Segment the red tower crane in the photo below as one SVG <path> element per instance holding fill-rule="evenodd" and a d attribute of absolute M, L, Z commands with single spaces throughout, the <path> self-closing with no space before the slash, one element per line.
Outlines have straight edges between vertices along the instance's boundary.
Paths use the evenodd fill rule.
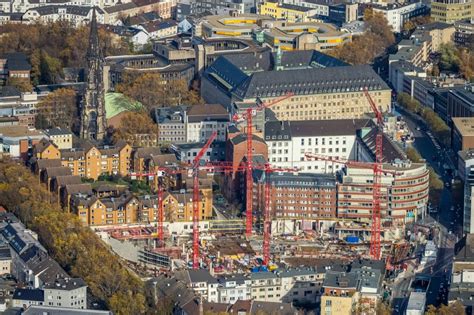
<path fill-rule="evenodd" d="M 265 175 L 264 194 L 264 203 L 265 201 L 264 210 L 264 215 L 263 238 L 263 246 L 262 250 L 263 254 L 263 264 L 268 265 L 270 261 L 270 254 L 271 232 L 271 202 L 271 187 L 270 174 L 273 172 L 293 172 L 297 171 L 293 168 L 292 169 L 284 168 L 273 168 L 269 163 L 265 163 L 264 168 Z"/>
<path fill-rule="evenodd" d="M 198 153 L 194 159 L 191 166 L 193 174 L 193 238 L 193 252 L 192 265 L 193 269 L 199 269 L 199 179 L 198 175 L 199 171 L 199 164 L 201 159 L 217 136 L 217 132 L 214 131 L 203 147 Z"/>
<path fill-rule="evenodd" d="M 381 247 L 380 243 L 381 233 L 381 184 L 383 169 L 382 171 L 383 163 L 383 127 L 384 123 L 382 114 L 370 95 L 367 88 L 364 88 L 364 93 L 375 115 L 377 123 L 378 129 L 376 137 L 375 160 L 373 171 L 374 169 L 373 192 L 373 207 L 372 216 L 371 239 L 370 254 L 372 259 L 377 260 L 381 259 Z"/>
<path fill-rule="evenodd" d="M 373 193 L 373 211 L 378 209 L 378 221 L 377 219 L 378 225 L 375 226 L 378 230 L 375 230 L 375 234 L 378 231 L 378 237 L 374 237 L 374 227 L 375 221 L 372 222 L 371 234 L 370 251 L 370 255 L 372 259 L 376 260 L 380 259 L 381 255 L 380 238 L 380 229 L 381 195 L 381 180 L 382 174 L 386 174 L 399 175 L 403 173 L 397 172 L 398 171 L 386 170 L 383 169 L 383 164 L 375 162 L 376 163 L 352 161 L 345 159 L 340 159 L 332 157 L 317 154 L 307 153 L 304 156 L 308 159 L 314 159 L 337 163 L 349 166 L 355 166 L 353 167 L 372 169 L 374 172 L 374 179 L 376 172 L 379 179 L 377 188 L 378 188 L 377 194 Z M 374 212 L 371 217 L 374 221 Z M 374 245 L 379 247 L 374 248 L 373 249 Z M 375 184 L 373 189 L 375 191 Z"/>
<path fill-rule="evenodd" d="M 262 110 L 278 103 L 293 96 L 295 93 L 289 92 L 285 94 L 268 102 L 264 102 L 258 103 L 256 107 L 250 107 L 246 109 L 244 113 L 234 115 L 233 120 L 236 121 L 242 120 L 246 120 L 247 151 L 247 155 L 246 186 L 246 236 L 252 236 L 253 216 L 253 201 L 252 180 L 252 167 L 253 159 L 252 161 L 253 154 L 252 150 L 253 146 L 252 139 L 253 134 L 252 127 L 253 123 L 252 120 L 252 116 L 256 114 L 256 112 Z"/>
<path fill-rule="evenodd" d="M 375 150 L 375 163 L 371 163 L 374 175 L 373 186 L 373 203 L 372 218 L 370 255 L 372 259 L 377 260 L 381 259 L 381 198 L 382 174 L 384 173 L 383 168 L 383 127 L 384 123 L 382 113 L 374 102 L 369 93 L 367 88 L 364 88 L 363 92 L 368 100 L 372 110 L 374 112 L 378 128 L 376 137 Z"/>
<path fill-rule="evenodd" d="M 166 173 L 170 175 L 181 173 L 182 169 L 180 168 L 174 168 L 174 169 L 159 167 L 156 172 L 148 173 L 137 173 L 133 172 L 128 175 L 133 179 L 133 177 L 151 177 L 156 178 L 157 182 L 157 199 L 158 197 L 157 204 L 158 202 L 157 209 L 157 215 L 156 219 L 157 225 L 157 246 L 164 246 L 164 235 L 163 224 L 164 220 L 163 197 L 163 189 L 162 184 L 160 178 L 162 173 Z"/>

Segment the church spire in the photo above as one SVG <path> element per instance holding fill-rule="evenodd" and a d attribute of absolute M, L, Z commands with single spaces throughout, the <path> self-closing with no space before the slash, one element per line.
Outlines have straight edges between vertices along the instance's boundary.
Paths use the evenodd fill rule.
<path fill-rule="evenodd" d="M 103 75 L 104 59 L 102 54 L 99 40 L 96 16 L 96 9 L 94 6 L 90 26 L 89 46 L 87 52 L 87 63 L 85 89 L 80 105 L 81 117 L 81 127 L 80 134 L 81 138 L 102 141 L 105 135 L 106 129 L 105 94 Z"/>
<path fill-rule="evenodd" d="M 97 22 L 96 11 L 96 7 L 94 6 L 92 10 L 92 16 L 90 24 L 89 46 L 88 49 L 87 53 L 87 57 L 88 59 L 93 58 L 101 58 L 101 55 L 102 56 L 100 47 L 98 31 Z"/>

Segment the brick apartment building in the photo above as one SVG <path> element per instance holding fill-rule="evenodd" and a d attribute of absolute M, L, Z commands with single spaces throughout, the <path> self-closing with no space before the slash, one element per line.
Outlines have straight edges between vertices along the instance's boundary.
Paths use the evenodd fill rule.
<path fill-rule="evenodd" d="M 86 142 L 82 147 L 60 150 L 57 146 L 50 142 L 46 141 L 42 141 L 34 146 L 33 155 L 37 160 L 42 159 L 60 159 L 62 165 L 71 169 L 72 175 L 78 175 L 82 177 L 89 178 L 97 180 L 99 176 L 104 174 L 109 175 L 119 175 L 124 176 L 128 175 L 130 171 L 132 148 L 126 142 L 119 142 L 114 146 L 96 146 Z"/>
<path fill-rule="evenodd" d="M 269 174 L 269 181 L 271 185 L 270 195 L 271 199 L 270 203 L 272 216 L 277 219 L 303 219 L 312 220 L 320 218 L 336 218 L 337 205 L 336 194 L 337 196 L 336 180 L 334 176 L 330 175 L 307 173 L 284 173 L 274 172 Z M 254 170 L 254 191 L 257 191 L 254 206 L 260 213 L 263 213 L 264 207 L 264 191 L 266 179 L 266 174 L 260 170 Z"/>

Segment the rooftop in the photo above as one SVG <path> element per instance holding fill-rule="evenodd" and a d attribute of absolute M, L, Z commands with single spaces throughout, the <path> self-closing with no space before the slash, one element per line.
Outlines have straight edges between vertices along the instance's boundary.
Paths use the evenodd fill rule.
<path fill-rule="evenodd" d="M 463 137 L 466 136 L 474 136 L 474 117 L 451 117 L 453 124 Z"/>
<path fill-rule="evenodd" d="M 44 135 L 41 131 L 34 129 L 32 129 L 26 126 L 19 125 L 16 125 L 12 126 L 8 126 L 0 127 L 0 135 L 2 135 L 6 137 L 18 138 L 23 137 L 36 137 L 38 138 Z"/>
<path fill-rule="evenodd" d="M 57 128 L 50 129 L 46 129 L 45 132 L 48 136 L 52 136 L 67 135 L 72 135 L 72 132 L 69 130 L 63 128 L 55 127 Z"/>
<path fill-rule="evenodd" d="M 351 136 L 355 135 L 358 130 L 365 127 L 372 128 L 374 125 L 371 119 L 355 119 L 351 120 L 343 119 L 338 120 L 325 120 L 303 121 L 270 121 L 266 122 L 264 132 L 266 141 L 277 140 L 290 140 L 294 137 L 326 136 L 343 136 L 341 135 Z"/>

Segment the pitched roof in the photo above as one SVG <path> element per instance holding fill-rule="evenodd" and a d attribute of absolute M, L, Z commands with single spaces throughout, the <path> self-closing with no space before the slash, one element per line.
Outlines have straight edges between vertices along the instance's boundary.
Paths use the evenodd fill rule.
<path fill-rule="evenodd" d="M 89 183 L 86 183 L 82 184 L 74 184 L 66 185 L 65 187 L 65 191 L 70 195 L 78 193 L 88 194 L 92 194 L 92 188 L 90 184 Z"/>
<path fill-rule="evenodd" d="M 348 66 L 325 68 L 316 68 L 265 72 L 267 71 L 253 73 L 236 87 L 234 91 L 235 95 L 242 99 L 248 98 L 265 97 L 272 97 L 282 95 L 292 91 L 295 95 L 306 94 L 335 93 L 345 91 L 361 92 L 364 87 L 370 91 L 375 90 L 388 90 L 389 88 L 385 82 L 377 75 L 370 65 L 357 65 L 355 66 Z"/>
<path fill-rule="evenodd" d="M 237 145 L 239 144 L 247 141 L 247 136 L 243 134 L 240 134 L 230 139 L 231 144 Z M 252 139 L 253 141 L 257 141 L 263 143 L 265 143 L 265 141 L 261 138 L 256 135 L 252 135 Z"/>
<path fill-rule="evenodd" d="M 56 180 L 57 186 L 61 187 L 66 185 L 77 184 L 82 184 L 82 181 L 81 176 L 77 175 L 66 175 L 64 176 L 56 176 Z"/>
<path fill-rule="evenodd" d="M 262 311 L 267 314 L 292 315 L 297 314 L 297 310 L 293 307 L 291 303 L 268 302 L 264 301 L 252 301 L 251 304 L 250 314 L 255 314 L 259 312 L 260 311 Z"/>
<path fill-rule="evenodd" d="M 28 58 L 25 53 L 20 52 L 16 52 L 14 53 L 9 53 L 5 55 L 5 56 L 7 60 L 7 65 L 6 65 L 9 71 L 29 71 L 31 70 L 31 66 L 28 60 Z"/>
<path fill-rule="evenodd" d="M 63 176 L 72 175 L 71 171 L 69 167 L 65 167 L 61 166 L 62 167 L 50 167 L 46 168 L 45 173 L 48 178 L 52 178 L 58 176 Z"/>
<path fill-rule="evenodd" d="M 132 2 L 127 2 L 129 3 L 118 4 L 114 6 L 106 7 L 105 6 L 104 11 L 108 13 L 108 14 L 120 12 L 132 9 L 137 7 L 137 5 L 136 4 Z"/>
<path fill-rule="evenodd" d="M 388 138 L 386 134 L 383 134 L 382 143 L 383 151 L 383 157 L 382 161 L 387 163 L 391 163 L 397 159 L 402 160 L 406 160 L 406 155 L 392 140 Z M 361 139 L 363 144 L 368 150 L 375 161 L 375 155 L 376 137 L 378 132 L 376 128 L 374 128 L 367 134 Z"/>
<path fill-rule="evenodd" d="M 171 153 L 172 154 L 166 154 L 152 155 L 151 158 L 155 166 L 163 167 L 164 166 L 170 165 L 174 165 L 178 163 L 178 161 L 176 157 L 176 155 Z"/>
<path fill-rule="evenodd" d="M 190 107 L 187 113 L 188 118 L 188 122 L 215 121 L 229 121 L 230 117 L 229 113 L 226 108 L 220 104 L 208 104 L 204 105 L 195 105 Z"/>
<path fill-rule="evenodd" d="M 45 138 L 42 138 L 39 142 L 34 145 L 34 149 L 39 153 L 41 153 L 51 145 L 56 146 L 51 142 Z"/>
<path fill-rule="evenodd" d="M 173 20 L 162 20 L 164 21 L 158 20 L 152 20 L 154 21 L 149 21 L 145 23 L 141 24 L 141 25 L 148 33 L 152 33 L 161 30 L 166 29 L 172 27 L 177 27 L 177 22 Z"/>
<path fill-rule="evenodd" d="M 44 291 L 41 289 L 22 289 L 18 288 L 14 291 L 13 298 L 15 300 L 31 301 L 44 302 Z"/>
<path fill-rule="evenodd" d="M 40 159 L 35 162 L 36 164 L 36 168 L 40 170 L 41 170 L 52 167 L 61 167 L 62 165 L 61 160 L 57 159 Z"/>
<path fill-rule="evenodd" d="M 45 130 L 47 135 L 51 136 L 64 135 L 72 135 L 72 132 L 69 130 L 63 128 L 55 127 L 57 128 L 47 129 Z"/>
<path fill-rule="evenodd" d="M 218 283 L 217 279 L 212 276 L 208 270 L 200 269 L 196 270 L 188 270 L 188 274 L 190 282 L 193 283 L 199 282 L 214 283 Z"/>
<path fill-rule="evenodd" d="M 158 155 L 162 154 L 161 149 L 160 147 L 150 147 L 142 148 L 143 147 L 136 149 L 134 156 L 136 158 L 146 158 L 151 156 L 152 155 Z"/>

